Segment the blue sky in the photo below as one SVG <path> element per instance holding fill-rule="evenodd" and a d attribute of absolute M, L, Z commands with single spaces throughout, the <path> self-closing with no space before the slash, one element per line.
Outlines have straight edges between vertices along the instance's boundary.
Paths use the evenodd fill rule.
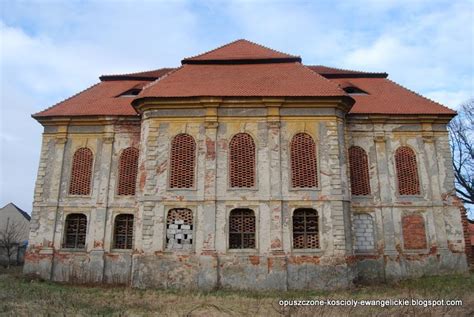
<path fill-rule="evenodd" d="M 179 65 L 181 58 L 200 53 L 240 38 L 244 38 L 284 52 L 302 56 L 303 62 L 359 70 L 388 72 L 391 79 L 428 97 L 455 109 L 463 102 L 474 96 L 474 1 L 405 0 L 309 1 L 127 1 L 123 0 L 83 1 L 20 1 L 2 0 L 0 4 L 0 82 L 1 94 L 0 117 L 0 206 L 12 201 L 27 211 L 31 211 L 34 184 L 38 164 L 42 127 L 29 116 L 95 83 L 101 74 L 132 72 Z"/>

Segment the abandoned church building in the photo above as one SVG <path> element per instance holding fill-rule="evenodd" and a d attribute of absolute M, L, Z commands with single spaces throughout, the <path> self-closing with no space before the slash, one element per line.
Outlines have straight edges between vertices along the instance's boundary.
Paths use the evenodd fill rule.
<path fill-rule="evenodd" d="M 467 271 L 467 264 L 460 203 L 454 195 L 454 180 L 449 142 L 446 126 L 456 113 L 389 80 L 386 73 L 373 73 L 302 64 L 300 57 L 279 52 L 245 40 L 239 40 L 199 55 L 183 59 L 180 67 L 126 74 L 101 76 L 99 83 L 33 116 L 44 128 L 40 161 L 35 190 L 29 245 L 24 271 L 57 281 L 113 283 L 122 283 L 137 287 L 268 289 L 328 289 L 348 287 L 358 280 L 393 280 L 415 276 Z"/>

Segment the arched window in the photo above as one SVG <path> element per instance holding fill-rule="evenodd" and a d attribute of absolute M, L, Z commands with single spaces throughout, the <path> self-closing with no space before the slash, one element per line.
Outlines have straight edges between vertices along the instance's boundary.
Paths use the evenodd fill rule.
<path fill-rule="evenodd" d="M 318 186 L 317 166 L 316 145 L 312 137 L 306 133 L 297 133 L 292 139 L 290 147 L 291 163 L 291 182 L 293 188 L 313 188 Z"/>
<path fill-rule="evenodd" d="M 238 208 L 231 211 L 229 218 L 229 249 L 250 249 L 255 248 L 256 219 L 253 210 L 249 209 Z"/>
<path fill-rule="evenodd" d="M 67 248 L 84 249 L 85 245 L 87 229 L 87 217 L 83 214 L 78 213 L 75 213 L 67 215 L 65 223 L 65 233 L 64 237 L 63 248 Z"/>
<path fill-rule="evenodd" d="M 375 250 L 375 232 L 374 227 L 373 220 L 371 215 L 366 213 L 361 213 L 359 214 L 355 214 L 353 218 L 354 247 L 356 252 L 367 252 Z"/>
<path fill-rule="evenodd" d="M 133 228 L 134 216 L 130 214 L 120 214 L 115 217 L 114 232 L 114 249 L 132 249 L 133 243 Z"/>
<path fill-rule="evenodd" d="M 417 250 L 422 249 L 426 249 L 427 245 L 425 225 L 424 219 L 422 215 L 405 215 L 402 219 L 402 229 L 404 244 L 404 248 L 407 249 Z"/>
<path fill-rule="evenodd" d="M 365 150 L 360 147 L 356 146 L 351 146 L 349 149 L 349 155 L 350 175 L 351 187 L 352 195 L 370 195 L 370 185 L 368 163 L 368 159 Z"/>
<path fill-rule="evenodd" d="M 230 147 L 230 157 L 229 161 L 230 169 L 229 174 L 230 182 L 230 187 L 239 188 L 251 188 L 255 186 L 255 144 L 253 139 L 248 133 L 238 133 L 231 139 L 229 149 Z"/>
<path fill-rule="evenodd" d="M 170 169 L 170 188 L 191 188 L 194 186 L 195 152 L 196 145 L 193 137 L 187 134 L 179 134 L 174 137 L 171 144 Z"/>
<path fill-rule="evenodd" d="M 395 157 L 397 175 L 398 183 L 398 191 L 400 195 L 420 195 L 420 187 L 418 174 L 417 167 L 416 155 L 413 150 L 409 147 L 405 146 L 401 146 L 396 150 Z"/>
<path fill-rule="evenodd" d="M 294 211 L 293 216 L 293 249 L 314 249 L 319 248 L 319 235 L 318 214 L 316 210 L 308 208 L 299 208 Z"/>
<path fill-rule="evenodd" d="M 167 234 L 166 232 L 167 249 L 176 250 L 191 250 L 192 246 L 193 238 L 193 215 L 191 210 L 186 208 L 175 208 L 169 210 L 167 217 Z"/>
<path fill-rule="evenodd" d="M 69 195 L 89 195 L 90 193 L 92 172 L 93 160 L 93 154 L 91 150 L 87 148 L 83 147 L 78 149 L 74 154 L 73 158 L 69 191 Z"/>
<path fill-rule="evenodd" d="M 119 195 L 135 195 L 137 173 L 138 171 L 138 161 L 139 153 L 138 148 L 130 147 L 123 150 L 120 156 L 119 163 L 119 177 L 117 193 Z"/>

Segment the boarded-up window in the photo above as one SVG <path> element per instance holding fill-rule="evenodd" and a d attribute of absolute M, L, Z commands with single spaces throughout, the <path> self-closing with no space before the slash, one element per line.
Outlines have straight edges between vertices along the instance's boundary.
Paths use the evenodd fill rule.
<path fill-rule="evenodd" d="M 116 216 L 115 220 L 114 231 L 114 249 L 132 249 L 133 243 L 133 228 L 134 216 L 130 214 L 121 214 Z"/>
<path fill-rule="evenodd" d="M 318 186 L 317 166 L 316 145 L 312 137 L 306 133 L 298 133 L 292 138 L 291 145 L 291 180 L 293 188 L 313 188 Z"/>
<path fill-rule="evenodd" d="M 117 190 L 118 195 L 135 195 L 137 173 L 138 171 L 138 161 L 139 153 L 138 149 L 133 147 L 128 148 L 124 149 L 120 156 L 119 165 L 119 173 L 118 192 Z"/>
<path fill-rule="evenodd" d="M 230 157 L 229 161 L 230 167 L 230 186 L 236 188 L 250 188 L 255 186 L 255 144 L 252 137 L 246 133 L 239 133 L 233 137 L 230 143 Z"/>
<path fill-rule="evenodd" d="M 426 249 L 427 245 L 425 227 L 424 219 L 422 215 L 407 215 L 402 218 L 402 227 L 404 244 L 404 248 L 407 249 L 417 250 L 420 249 Z"/>
<path fill-rule="evenodd" d="M 396 168 L 397 174 L 398 186 L 398 190 L 400 195 L 420 195 L 420 187 L 418 174 L 417 167 L 416 155 L 412 149 L 406 146 L 402 146 L 397 149 L 395 155 Z"/>
<path fill-rule="evenodd" d="M 91 150 L 87 148 L 79 148 L 74 154 L 73 158 L 69 191 L 69 195 L 88 195 L 90 194 L 93 159 L 93 154 Z"/>
<path fill-rule="evenodd" d="M 86 235 L 87 231 L 87 217 L 83 214 L 76 213 L 67 215 L 65 223 L 65 233 L 63 247 L 66 248 L 72 248 L 81 249 L 85 248 Z"/>
<path fill-rule="evenodd" d="M 354 245 L 355 252 L 367 252 L 375 250 L 375 234 L 373 220 L 371 215 L 363 213 L 359 214 L 355 214 L 353 220 Z"/>
<path fill-rule="evenodd" d="M 352 195 L 370 195 L 370 185 L 368 163 L 368 159 L 365 150 L 357 146 L 353 146 L 349 148 L 350 177 L 351 185 L 351 189 Z"/>
<path fill-rule="evenodd" d="M 319 248 L 319 236 L 318 215 L 316 210 L 307 208 L 301 208 L 295 210 L 293 216 L 293 249 L 314 249 Z"/>
<path fill-rule="evenodd" d="M 173 138 L 171 145 L 170 166 L 170 188 L 191 188 L 194 186 L 195 162 L 195 151 L 196 145 L 193 137 L 187 134 L 179 134 Z"/>
<path fill-rule="evenodd" d="M 256 218 L 253 211 L 249 209 L 242 209 L 238 208 L 231 211 L 229 219 L 229 249 L 250 249 L 255 248 Z"/>
<path fill-rule="evenodd" d="M 193 215 L 191 210 L 186 208 L 175 208 L 170 210 L 169 211 L 167 217 L 167 249 L 176 250 L 191 250 L 192 246 L 193 238 Z"/>

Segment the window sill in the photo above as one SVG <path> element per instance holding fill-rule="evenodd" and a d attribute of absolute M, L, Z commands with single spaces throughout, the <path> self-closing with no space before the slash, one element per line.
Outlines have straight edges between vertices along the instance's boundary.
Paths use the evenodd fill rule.
<path fill-rule="evenodd" d="M 258 254 L 258 249 L 227 249 L 227 253 L 229 254 L 236 255 L 244 255 L 242 256 L 249 255 L 253 255 Z"/>
<path fill-rule="evenodd" d="M 75 253 L 80 253 L 87 254 L 87 250 L 84 248 L 78 249 L 80 248 L 61 248 L 59 251 L 59 252 L 72 253 L 70 252 Z"/>
<path fill-rule="evenodd" d="M 321 249 L 292 249 L 292 254 L 295 255 L 319 255 L 323 253 L 323 250 Z"/>
<path fill-rule="evenodd" d="M 109 253 L 116 253 L 131 254 L 133 251 L 133 249 L 111 249 Z"/>

